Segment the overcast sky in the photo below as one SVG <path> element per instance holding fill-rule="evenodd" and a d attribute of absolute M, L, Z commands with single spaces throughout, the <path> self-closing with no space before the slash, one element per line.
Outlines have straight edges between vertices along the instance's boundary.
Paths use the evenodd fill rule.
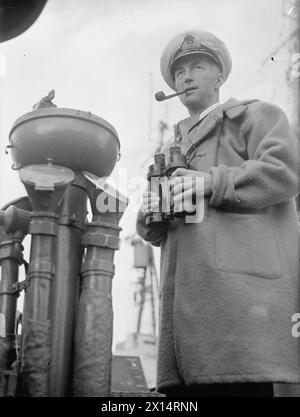
<path fill-rule="evenodd" d="M 144 175 L 150 162 L 140 165 L 156 146 L 159 120 L 163 119 L 170 126 L 188 115 L 177 98 L 164 104 L 155 102 L 152 94 L 160 89 L 170 93 L 159 72 L 159 58 L 166 44 L 176 33 L 189 28 L 201 28 L 213 32 L 226 43 L 233 57 L 233 70 L 221 93 L 221 102 L 233 96 L 240 99 L 253 98 L 271 100 L 270 91 L 276 89 L 276 81 L 269 72 L 262 71 L 262 63 L 285 37 L 290 23 L 282 17 L 282 0 L 87 0 L 48 0 L 46 7 L 34 25 L 21 36 L 0 45 L 0 206 L 26 193 L 16 173 L 11 170 L 11 157 L 4 154 L 12 124 L 21 115 L 30 111 L 35 103 L 52 89 L 56 92 L 55 102 L 58 106 L 89 111 L 107 120 L 117 129 L 121 143 L 121 159 L 117 164 L 112 177 L 118 179 L 118 169 L 127 169 L 129 179 L 138 174 Z M 114 342 L 121 341 L 132 327 L 128 323 L 128 315 L 133 303 L 131 296 L 132 284 L 127 284 L 137 276 L 132 267 L 133 254 L 130 246 L 123 241 L 120 252 L 116 255 L 117 271 L 114 281 L 115 328 Z M 123 219 L 124 237 L 133 232 L 135 216 L 130 209 Z M 274 72 L 280 67 L 273 61 Z M 166 136 L 171 136 L 171 128 Z"/>

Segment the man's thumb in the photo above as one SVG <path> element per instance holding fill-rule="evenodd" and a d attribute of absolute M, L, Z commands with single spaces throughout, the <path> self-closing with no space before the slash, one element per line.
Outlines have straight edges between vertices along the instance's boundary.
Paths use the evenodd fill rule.
<path fill-rule="evenodd" d="M 172 173 L 172 177 L 183 176 L 187 175 L 187 174 L 189 170 L 185 168 L 178 168 Z"/>

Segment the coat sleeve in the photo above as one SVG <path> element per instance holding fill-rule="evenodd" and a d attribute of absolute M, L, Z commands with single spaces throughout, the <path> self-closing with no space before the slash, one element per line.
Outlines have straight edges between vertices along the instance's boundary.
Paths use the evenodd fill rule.
<path fill-rule="evenodd" d="M 213 207 L 232 206 L 243 208 L 253 208 L 260 209 L 286 201 L 296 196 L 300 191 L 299 185 L 300 159 L 299 144 L 283 111 L 276 106 L 264 102 L 250 122 L 246 124 L 242 132 L 247 141 L 248 160 L 238 167 L 229 167 L 222 165 L 211 168 L 212 180 L 212 192 L 209 204 Z"/>
<path fill-rule="evenodd" d="M 155 246 L 160 246 L 161 241 L 167 232 L 167 223 L 164 223 L 154 224 L 150 226 L 146 226 L 145 220 L 146 220 L 145 216 L 140 209 L 137 216 L 136 228 L 137 234 L 144 240 L 150 243 Z"/>

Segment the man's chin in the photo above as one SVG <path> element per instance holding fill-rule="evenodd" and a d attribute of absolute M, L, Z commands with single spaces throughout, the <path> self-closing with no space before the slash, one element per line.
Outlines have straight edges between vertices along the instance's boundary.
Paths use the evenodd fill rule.
<path fill-rule="evenodd" d="M 184 97 L 184 99 L 183 104 L 187 107 L 193 109 L 201 108 L 201 100 L 199 98 L 191 96 L 186 96 L 188 97 Z"/>

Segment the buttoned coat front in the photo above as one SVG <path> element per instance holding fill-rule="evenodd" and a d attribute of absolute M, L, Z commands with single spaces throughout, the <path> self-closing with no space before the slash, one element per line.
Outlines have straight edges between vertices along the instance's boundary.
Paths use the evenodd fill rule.
<path fill-rule="evenodd" d="M 157 389 L 163 392 L 165 388 L 180 384 L 240 382 L 300 382 L 300 339 L 292 335 L 293 316 L 300 311 L 299 297 L 300 293 L 299 279 L 297 218 L 294 198 L 299 192 L 299 171 L 300 167 L 299 146 L 284 113 L 276 106 L 256 100 L 244 102 L 232 99 L 215 109 L 199 124 L 197 116 L 189 117 L 178 124 L 182 150 L 188 157 L 191 169 L 212 173 L 212 194 L 204 200 L 204 220 L 199 223 L 186 223 L 182 218 L 159 226 L 145 226 L 145 215 L 139 211 L 136 230 L 143 239 L 161 247 L 160 320 L 157 374 Z"/>

